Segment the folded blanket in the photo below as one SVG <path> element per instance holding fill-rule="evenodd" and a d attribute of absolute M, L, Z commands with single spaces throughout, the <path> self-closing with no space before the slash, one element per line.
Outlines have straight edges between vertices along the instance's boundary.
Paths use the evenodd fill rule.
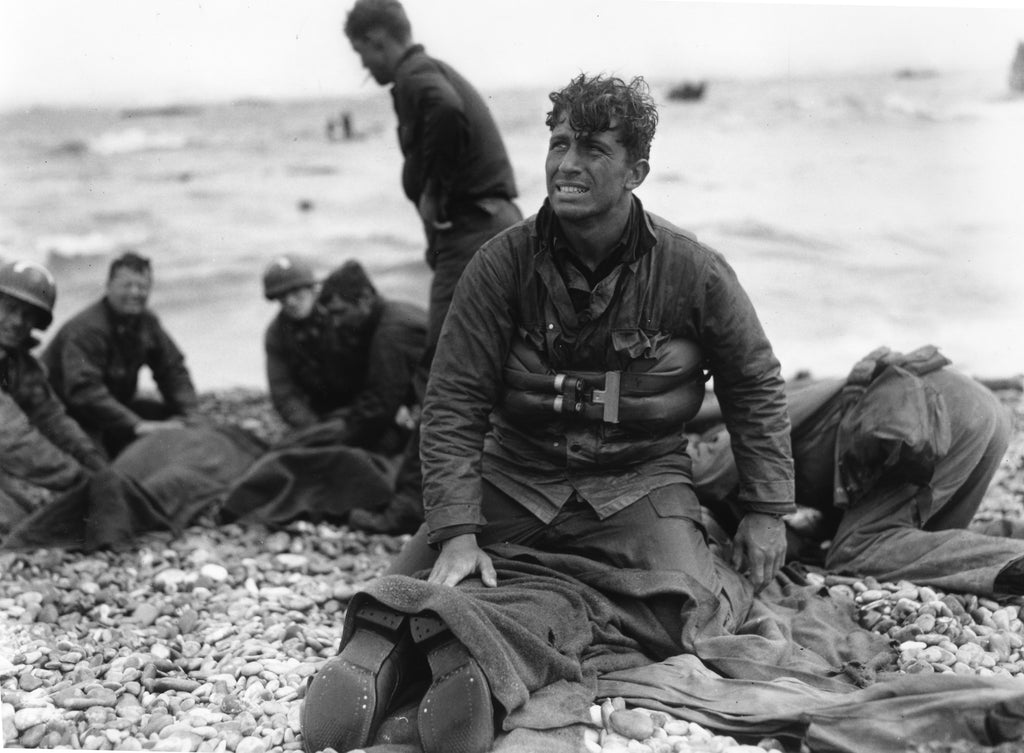
<path fill-rule="evenodd" d="M 125 547 L 140 534 L 153 530 L 180 531 L 212 508 L 217 498 L 263 451 L 265 446 L 243 430 L 226 426 L 205 426 L 169 430 L 149 435 L 134 442 L 109 467 L 56 498 L 19 523 L 3 541 L 0 548 L 17 549 L 51 546 L 80 548 L 89 551 L 106 547 Z"/>
<path fill-rule="evenodd" d="M 276 525 L 283 525 L 298 518 L 343 522 L 352 508 L 382 509 L 390 502 L 395 461 L 391 458 L 361 449 L 344 445 L 318 445 L 312 446 L 292 446 L 270 450 L 250 466 L 244 474 L 234 480 L 226 491 L 221 511 L 222 521 L 240 520 Z"/>
<path fill-rule="evenodd" d="M 61 495 L 20 522 L 0 544 L 0 548 L 15 549 L 50 546 L 81 548 L 89 552 L 98 548 L 126 546 L 140 534 L 153 530 L 181 531 L 205 515 L 220 519 L 282 525 L 298 518 L 341 521 L 353 507 L 383 508 L 390 501 L 394 460 L 359 449 L 337 444 L 328 430 L 302 436 L 301 442 L 271 448 L 241 428 L 225 425 L 208 425 L 166 430 L 140 438 L 127 447 L 108 468 Z"/>
<path fill-rule="evenodd" d="M 629 705 L 660 711 L 745 740 L 771 736 L 817 751 L 884 753 L 904 749 L 909 742 L 968 740 L 990 746 L 1024 737 L 1024 688 L 1017 680 L 953 675 L 903 675 L 882 671 L 895 658 L 886 638 L 858 627 L 848 607 L 802 579 L 800 569 L 787 569 L 758 596 L 720 559 L 717 565 L 726 590 L 717 600 L 677 572 L 620 570 L 581 557 L 538 552 L 504 544 L 488 548 L 498 574 L 498 588 L 487 588 L 478 580 L 465 581 L 456 588 L 432 585 L 417 577 L 387 576 L 374 582 L 353 600 L 344 628 L 344 641 L 353 630 L 353 617 L 362 603 L 377 602 L 409 614 L 428 610 L 441 616 L 480 664 L 505 715 L 495 753 L 582 750 L 583 729 L 591 725 L 589 707 L 597 698 L 622 696 Z"/>
<path fill-rule="evenodd" d="M 1024 687 L 1014 678 L 988 678 L 950 674 L 928 674 L 887 677 L 868 687 L 841 694 L 825 691 L 800 681 L 781 678 L 768 682 L 723 676 L 710 670 L 694 655 L 681 655 L 639 670 L 610 673 L 600 679 L 599 692 L 602 696 L 622 696 L 628 704 L 663 711 L 674 717 L 692 721 L 724 734 L 757 737 L 766 735 L 803 741 L 811 750 L 851 753 L 888 753 L 931 741 L 969 740 L 989 747 L 1024 737 Z"/>
<path fill-rule="evenodd" d="M 345 619 L 344 641 L 353 629 L 353 619 L 361 604 L 378 602 L 404 613 L 433 612 L 440 616 L 480 663 L 496 699 L 505 712 L 504 729 L 550 730 L 590 724 L 589 707 L 602 691 L 606 674 L 627 672 L 626 677 L 642 677 L 652 663 L 685 653 L 696 654 L 721 672 L 766 682 L 798 682 L 836 697 L 856 690 L 869 674 L 862 669 L 889 661 L 893 656 L 885 638 L 860 629 L 845 610 L 828 599 L 815 595 L 813 587 L 786 582 L 777 586 L 776 600 L 756 604 L 748 584 L 719 559 L 719 574 L 726 586 L 720 599 L 680 572 L 625 570 L 578 556 L 538 552 L 520 546 L 502 545 L 488 548 L 499 578 L 498 588 L 487 588 L 478 580 L 467 580 L 457 588 L 434 585 L 416 577 L 387 576 L 377 580 L 354 599 Z"/>

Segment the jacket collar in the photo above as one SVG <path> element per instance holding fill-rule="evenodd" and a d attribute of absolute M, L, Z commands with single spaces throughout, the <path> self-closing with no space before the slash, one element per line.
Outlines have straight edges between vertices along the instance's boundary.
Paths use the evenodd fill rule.
<path fill-rule="evenodd" d="M 652 223 L 639 198 L 634 195 L 632 199 L 633 203 L 627 225 L 618 243 L 627 245 L 622 252 L 620 263 L 630 264 L 645 255 L 656 245 L 657 239 Z M 571 254 L 571 250 L 564 240 L 558 219 L 550 205 L 549 199 L 545 199 L 536 217 L 533 234 L 538 240 L 541 247 L 551 252 L 558 248 L 564 248 Z"/>
<path fill-rule="evenodd" d="M 402 55 L 399 59 L 395 67 L 396 72 L 400 69 L 415 56 L 421 54 L 425 54 L 425 47 L 421 44 L 412 44 Z"/>

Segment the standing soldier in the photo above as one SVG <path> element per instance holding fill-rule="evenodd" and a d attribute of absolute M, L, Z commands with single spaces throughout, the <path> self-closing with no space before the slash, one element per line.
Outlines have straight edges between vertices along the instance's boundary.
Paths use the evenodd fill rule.
<path fill-rule="evenodd" d="M 484 242 L 523 218 L 513 201 L 517 194 L 513 171 L 499 131 L 484 100 L 472 85 L 448 64 L 427 55 L 422 45 L 414 43 L 408 17 L 399 0 L 358 0 L 347 15 L 344 31 L 361 62 L 379 85 L 392 85 L 391 93 L 398 122 L 399 143 L 404 157 L 402 184 L 406 196 L 417 208 L 427 239 L 426 259 L 433 272 L 429 301 L 429 320 L 426 347 L 416 386 L 422 395 L 433 354 L 456 285 L 467 263 Z M 368 531 L 412 530 L 423 517 L 420 494 L 419 437 L 415 431 L 398 478 L 398 489 L 390 507 L 373 520 L 367 519 L 360 524 Z"/>

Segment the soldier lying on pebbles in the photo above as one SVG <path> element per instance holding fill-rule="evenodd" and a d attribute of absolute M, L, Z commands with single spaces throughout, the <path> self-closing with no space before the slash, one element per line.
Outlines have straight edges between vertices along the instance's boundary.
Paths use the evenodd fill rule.
<path fill-rule="evenodd" d="M 45 330 L 52 321 L 52 312 L 56 297 L 56 284 L 47 269 L 31 263 L 13 262 L 0 266 L 0 533 L 32 508 L 31 502 L 9 479 L 14 478 L 54 491 L 64 491 L 82 481 L 87 473 L 104 467 L 106 462 L 102 454 L 76 422 L 69 417 L 48 383 L 42 367 L 29 351 L 38 342 L 31 336 L 34 329 Z"/>
<path fill-rule="evenodd" d="M 1010 414 L 989 389 L 958 371 L 931 345 L 905 355 L 881 348 L 857 363 L 847 379 L 801 380 L 789 385 L 788 394 L 796 475 L 797 504 L 806 509 L 790 520 L 790 530 L 803 529 L 791 539 L 788 557 L 820 561 L 828 571 L 887 581 L 901 581 L 982 595 L 1024 594 L 1024 541 L 966 531 L 1006 451 L 1010 433 Z M 691 437 L 689 451 L 695 460 L 694 475 L 702 502 L 728 530 L 733 514 L 736 476 L 726 430 L 720 424 Z M 706 405 L 702 418 L 713 423 L 718 413 Z M 813 527 L 800 524 L 809 517 L 815 521 Z"/>

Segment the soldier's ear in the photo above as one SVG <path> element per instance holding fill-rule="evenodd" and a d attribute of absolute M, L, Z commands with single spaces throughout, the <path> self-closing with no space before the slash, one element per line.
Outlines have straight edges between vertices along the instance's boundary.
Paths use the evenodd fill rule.
<path fill-rule="evenodd" d="M 650 165 L 648 160 L 642 158 L 635 161 L 631 167 L 627 175 L 626 187 L 630 190 L 634 190 L 642 184 L 650 172 Z"/>

